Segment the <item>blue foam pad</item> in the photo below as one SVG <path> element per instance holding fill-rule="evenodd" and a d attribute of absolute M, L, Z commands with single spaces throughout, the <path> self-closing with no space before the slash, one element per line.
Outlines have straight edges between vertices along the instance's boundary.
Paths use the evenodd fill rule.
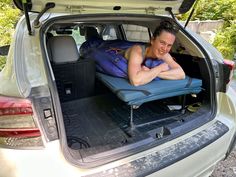
<path fill-rule="evenodd" d="M 127 79 L 110 76 L 106 74 L 98 73 L 97 71 L 97 77 L 110 89 L 115 93 L 118 97 L 129 105 L 140 105 L 143 103 L 155 100 L 176 96 L 194 93 L 198 93 L 202 90 L 201 85 L 202 87 L 202 80 L 186 76 L 186 78 L 182 80 L 154 80 L 151 82 L 147 84 L 140 86 L 135 86 L 131 85 Z"/>

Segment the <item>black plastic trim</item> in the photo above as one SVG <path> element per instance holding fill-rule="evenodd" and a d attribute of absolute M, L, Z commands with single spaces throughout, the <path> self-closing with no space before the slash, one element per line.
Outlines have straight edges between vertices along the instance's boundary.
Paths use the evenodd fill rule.
<path fill-rule="evenodd" d="M 181 5 L 179 9 L 179 13 L 181 14 L 185 13 L 190 10 L 191 6 L 192 7 L 196 0 L 184 0 Z"/>
<path fill-rule="evenodd" d="M 55 114 L 53 109 L 53 105 L 51 97 L 49 95 L 49 89 L 46 87 L 35 87 L 34 89 L 33 87 L 30 94 L 31 100 L 35 108 L 35 111 L 38 117 L 40 127 L 43 127 L 42 131 L 43 131 L 47 141 L 51 141 L 55 140 L 59 138 L 58 131 L 58 129 L 56 121 Z"/>
<path fill-rule="evenodd" d="M 34 21 L 34 25 L 37 26 L 39 25 L 39 20 L 44 13 L 48 10 L 55 7 L 55 3 L 47 3 L 44 8 L 38 15 L 36 19 Z"/>
<path fill-rule="evenodd" d="M 13 0 L 14 3 L 17 8 L 23 11 L 23 7 L 22 0 Z M 27 7 L 30 12 L 32 8 L 32 4 L 31 0 L 27 0 L 26 3 L 27 1 Z"/>
<path fill-rule="evenodd" d="M 23 3 L 23 9 L 25 16 L 27 27 L 29 35 L 32 35 L 31 25 L 30 22 L 29 15 L 28 11 L 29 13 L 28 4 L 27 3 Z"/>
<path fill-rule="evenodd" d="M 219 76 L 220 76 L 219 81 L 218 88 L 217 88 L 218 90 L 216 91 L 223 92 L 225 93 L 227 90 L 227 85 L 230 81 L 230 69 L 228 65 L 227 67 L 227 65 L 223 63 L 219 63 L 219 73 L 220 71 Z"/>
<path fill-rule="evenodd" d="M 128 176 L 146 176 L 151 174 L 173 164 L 191 155 L 207 146 L 215 141 L 229 131 L 228 127 L 219 121 L 216 121 L 213 125 L 202 131 L 184 140 L 162 150 L 154 152 L 144 157 L 134 160 L 130 162 L 117 167 L 108 169 L 91 175 L 86 175 L 83 177 L 102 176 L 104 177 L 109 176 L 115 176 L 119 177 Z"/>

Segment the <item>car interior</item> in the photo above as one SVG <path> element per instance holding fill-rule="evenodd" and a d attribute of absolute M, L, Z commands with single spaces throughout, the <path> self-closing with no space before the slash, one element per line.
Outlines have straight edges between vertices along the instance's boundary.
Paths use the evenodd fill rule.
<path fill-rule="evenodd" d="M 62 110 L 68 146 L 74 152 L 78 152 L 79 156 L 75 156 L 84 161 L 91 161 L 91 157 L 97 157 L 96 155 L 104 156 L 104 152 L 110 152 L 110 154 L 129 154 L 137 150 L 141 150 L 148 146 L 153 146 L 168 141 L 189 131 L 199 126 L 208 121 L 211 116 L 205 116 L 211 114 L 210 87 L 208 69 L 204 56 L 199 48 L 194 44 L 182 30 L 177 34 L 176 41 L 171 51 L 173 58 L 181 65 L 187 76 L 184 80 L 179 80 L 171 81 L 163 80 L 153 81 L 147 85 L 137 87 L 130 85 L 128 79 L 116 77 L 98 71 L 97 61 L 89 55 L 105 44 L 106 42 L 110 48 L 116 41 L 121 41 L 141 42 L 148 43 L 155 27 L 153 25 L 153 18 L 149 23 L 144 20 L 138 21 L 134 21 L 125 19 L 118 21 L 92 21 L 88 23 L 75 21 L 74 23 L 68 22 L 56 22 L 52 24 L 45 33 L 45 40 L 47 53 L 53 72 Z"/>

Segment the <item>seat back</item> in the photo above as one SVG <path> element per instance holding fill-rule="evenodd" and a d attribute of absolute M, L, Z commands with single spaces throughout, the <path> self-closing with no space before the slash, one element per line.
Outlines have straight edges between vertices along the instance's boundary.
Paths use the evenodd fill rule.
<path fill-rule="evenodd" d="M 49 46 L 51 53 L 51 61 L 55 64 L 60 64 L 70 62 L 74 62 L 78 60 L 79 59 L 79 55 L 75 41 L 73 37 L 71 36 L 55 36 L 50 38 L 49 39 Z"/>
<path fill-rule="evenodd" d="M 98 32 L 96 28 L 92 27 L 86 27 L 85 30 L 85 37 L 86 41 L 90 40 L 94 38 L 100 38 Z"/>
<path fill-rule="evenodd" d="M 80 56 L 84 57 L 84 56 L 90 49 L 95 47 L 95 48 L 99 46 L 103 41 L 101 37 L 100 37 L 98 32 L 96 28 L 94 27 L 84 27 L 83 32 L 83 33 L 85 37 L 86 41 L 81 45 L 79 50 Z"/>
<path fill-rule="evenodd" d="M 51 60 L 57 87 L 59 96 L 62 102 L 69 101 L 93 95 L 94 91 L 95 75 L 95 66 L 94 61 L 90 60 L 83 60 L 79 59 L 79 55 L 75 41 L 72 36 L 55 36 L 50 38 L 48 43 L 51 51 Z"/>

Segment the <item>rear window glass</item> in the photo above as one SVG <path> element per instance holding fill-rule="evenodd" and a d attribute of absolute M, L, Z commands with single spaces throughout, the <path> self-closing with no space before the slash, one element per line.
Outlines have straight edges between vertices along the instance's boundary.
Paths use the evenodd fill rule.
<path fill-rule="evenodd" d="M 124 24 L 123 26 L 122 24 L 127 40 L 129 41 L 133 41 L 137 42 L 135 41 L 149 42 L 150 40 L 148 28 L 146 27 L 135 25 Z"/>
<path fill-rule="evenodd" d="M 116 30 L 114 26 L 110 25 L 106 27 L 102 33 L 102 36 L 103 40 L 113 40 L 118 39 L 116 32 Z"/>
<path fill-rule="evenodd" d="M 79 30 L 72 30 L 72 35 L 75 40 L 77 45 L 81 45 L 84 41 L 85 43 L 85 36 L 83 36 L 81 35 Z"/>

